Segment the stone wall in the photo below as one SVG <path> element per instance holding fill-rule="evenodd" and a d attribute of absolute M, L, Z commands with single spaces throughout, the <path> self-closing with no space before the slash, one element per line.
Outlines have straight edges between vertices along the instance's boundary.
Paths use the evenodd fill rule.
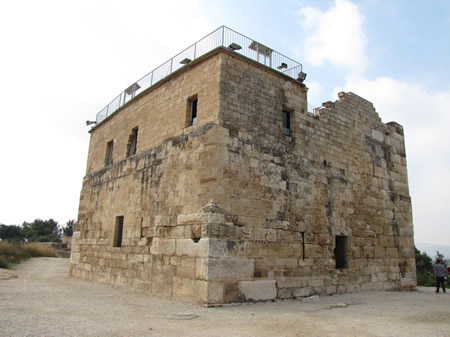
<path fill-rule="evenodd" d="M 220 115 L 223 125 L 229 132 L 226 200 L 221 203 L 235 217 L 239 232 L 218 228 L 216 237 L 229 249 L 215 263 L 242 258 L 253 272 L 253 277 L 242 274 L 233 278 L 224 275 L 224 301 L 278 298 L 289 298 L 314 294 L 329 294 L 367 289 L 389 289 L 412 288 L 416 285 L 411 202 L 409 195 L 403 129 L 396 123 L 383 124 L 371 103 L 352 93 L 340 93 L 338 102 L 328 102 L 314 115 L 306 111 L 306 89 L 298 82 L 290 81 L 263 70 L 254 71 L 246 62 L 229 57 L 222 64 L 221 106 Z M 336 267 L 336 235 L 345 242 L 345 265 Z M 291 111 L 291 133 L 288 137 L 282 131 L 282 110 Z M 235 270 L 241 270 L 238 261 Z"/>
<path fill-rule="evenodd" d="M 205 59 L 201 63 L 194 61 L 189 67 L 189 72 L 182 68 L 150 88 L 107 118 L 106 122 L 101 123 L 91 130 L 91 137 L 89 149 L 87 168 L 87 175 L 105 168 L 106 145 L 108 141 L 114 140 L 113 163 L 119 162 L 127 158 L 127 147 L 133 128 L 138 127 L 137 153 L 159 146 L 164 142 L 174 137 L 188 133 L 200 126 L 216 122 L 218 113 L 218 98 L 219 72 L 221 60 L 217 54 Z M 198 125 L 187 127 L 188 102 L 191 97 L 197 97 L 199 102 L 198 109 Z"/>
<path fill-rule="evenodd" d="M 92 130 L 87 173 L 83 183 L 77 227 L 72 243 L 71 274 L 75 276 L 164 295 L 189 297 L 209 304 L 297 297 L 372 289 L 414 288 L 415 270 L 411 202 L 409 198 L 403 130 L 397 123 L 383 124 L 371 103 L 352 93 L 340 93 L 338 102 L 328 102 L 314 115 L 307 112 L 307 88 L 301 83 L 220 47 L 183 68 L 124 107 Z M 198 97 L 198 123 L 192 127 L 185 124 L 190 97 Z M 136 155 L 127 156 L 126 150 L 130 132 L 136 126 L 139 130 Z M 123 217 L 123 231 L 120 247 L 115 247 L 116 217 Z M 106 143 L 114 138 L 114 162 L 105 166 Z M 290 115 L 289 133 L 283 130 L 283 109 Z"/>
<path fill-rule="evenodd" d="M 179 221 L 180 214 L 199 212 L 212 196 L 223 193 L 216 180 L 220 170 L 210 162 L 220 165 L 226 149 L 224 145 L 216 142 L 221 130 L 215 125 L 205 125 L 185 135 L 176 137 L 151 150 L 145 151 L 97 172 L 85 177 L 81 196 L 77 232 L 73 235 L 71 275 L 126 287 L 141 289 L 168 296 L 177 295 L 188 295 L 186 288 L 192 292 L 190 296 L 207 302 L 207 286 L 204 267 L 206 263 L 207 236 L 201 222 L 197 221 Z M 115 220 L 117 216 L 124 216 L 122 247 L 113 247 Z"/>
<path fill-rule="evenodd" d="M 71 275 L 114 285 L 144 290 L 163 295 L 186 295 L 187 289 L 191 291 L 190 296 L 207 303 L 207 285 L 204 273 L 206 241 L 202 238 L 202 227 L 199 223 L 177 225 L 178 214 L 199 212 L 209 199 L 222 192 L 218 179 L 222 170 L 220 163 L 226 156 L 226 148 L 220 137 L 221 130 L 215 130 L 218 113 L 218 79 L 221 60 L 217 54 L 205 56 L 202 62 L 193 62 L 152 87 L 91 130 L 91 138 L 86 176 L 83 181 L 76 232 L 73 238 L 71 264 Z M 137 150 L 135 155 L 127 156 L 127 145 L 132 129 L 138 127 Z M 191 127 L 188 123 L 190 101 L 194 96 L 198 99 L 197 123 Z M 123 231 L 120 247 L 114 247 L 115 224 L 117 217 L 123 217 Z M 114 140 L 113 164 L 105 164 L 106 143 Z"/>

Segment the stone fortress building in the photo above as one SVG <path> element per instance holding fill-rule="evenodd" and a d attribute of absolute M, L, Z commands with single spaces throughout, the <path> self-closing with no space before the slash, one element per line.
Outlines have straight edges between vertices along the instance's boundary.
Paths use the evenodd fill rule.
<path fill-rule="evenodd" d="M 86 174 L 81 193 L 77 227 L 73 237 L 70 272 L 72 276 L 109 284 L 147 291 L 158 295 L 187 297 L 206 304 L 211 304 L 305 297 L 315 294 L 330 294 L 368 290 L 414 288 L 416 284 L 411 202 L 409 194 L 403 128 L 395 122 L 384 124 L 370 102 L 350 92 L 341 92 L 337 101 L 324 103 L 320 109 L 308 109 L 305 75 L 300 64 L 263 45 L 225 27 L 221 27 L 129 87 L 97 115 L 96 125 L 92 128 Z"/>

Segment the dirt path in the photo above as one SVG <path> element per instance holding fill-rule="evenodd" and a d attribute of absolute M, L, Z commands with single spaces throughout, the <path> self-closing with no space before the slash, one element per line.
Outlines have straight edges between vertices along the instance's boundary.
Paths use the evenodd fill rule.
<path fill-rule="evenodd" d="M 294 300 L 209 308 L 115 288 L 68 277 L 68 259 L 37 258 L 21 263 L 16 270 L 17 278 L 0 281 L 0 336 L 197 336 L 299 336 L 303 337 L 314 336 L 406 336 L 410 337 L 419 336 L 450 337 L 450 294 L 435 294 L 433 288 L 421 288 L 416 292 L 380 292 L 352 294 L 317 298 L 310 302 Z"/>

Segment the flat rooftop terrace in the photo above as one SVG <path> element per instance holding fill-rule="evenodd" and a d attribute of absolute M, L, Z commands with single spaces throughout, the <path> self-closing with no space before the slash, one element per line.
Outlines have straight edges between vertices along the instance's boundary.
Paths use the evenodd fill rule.
<path fill-rule="evenodd" d="M 107 105 L 97 114 L 95 123 L 99 124 L 105 119 L 145 90 L 157 83 L 197 58 L 219 47 L 225 47 L 239 54 L 284 74 L 292 78 L 303 81 L 307 75 L 303 71 L 302 64 L 291 59 L 258 42 L 243 35 L 225 26 L 222 26 L 170 59 L 131 85 L 122 92 Z"/>

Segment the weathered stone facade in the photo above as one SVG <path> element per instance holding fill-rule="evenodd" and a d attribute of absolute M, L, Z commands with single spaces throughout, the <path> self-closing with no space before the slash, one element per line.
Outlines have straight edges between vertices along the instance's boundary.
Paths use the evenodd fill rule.
<path fill-rule="evenodd" d="M 315 114 L 307 113 L 307 88 L 300 82 L 223 48 L 217 48 L 174 73 L 143 93 L 92 129 L 87 169 L 81 194 L 78 223 L 72 244 L 71 275 L 110 284 L 148 291 L 155 294 L 189 297 L 208 304 L 301 297 L 317 294 L 330 294 L 369 289 L 414 288 L 416 284 L 411 203 L 409 196 L 403 130 L 397 123 L 383 124 L 371 103 L 352 93 L 340 93 L 337 102 L 328 102 Z M 196 125 L 189 125 L 193 99 L 197 110 Z M 130 143 L 135 142 L 136 152 L 129 154 Z M 288 116 L 290 123 L 283 123 L 283 114 Z"/>

